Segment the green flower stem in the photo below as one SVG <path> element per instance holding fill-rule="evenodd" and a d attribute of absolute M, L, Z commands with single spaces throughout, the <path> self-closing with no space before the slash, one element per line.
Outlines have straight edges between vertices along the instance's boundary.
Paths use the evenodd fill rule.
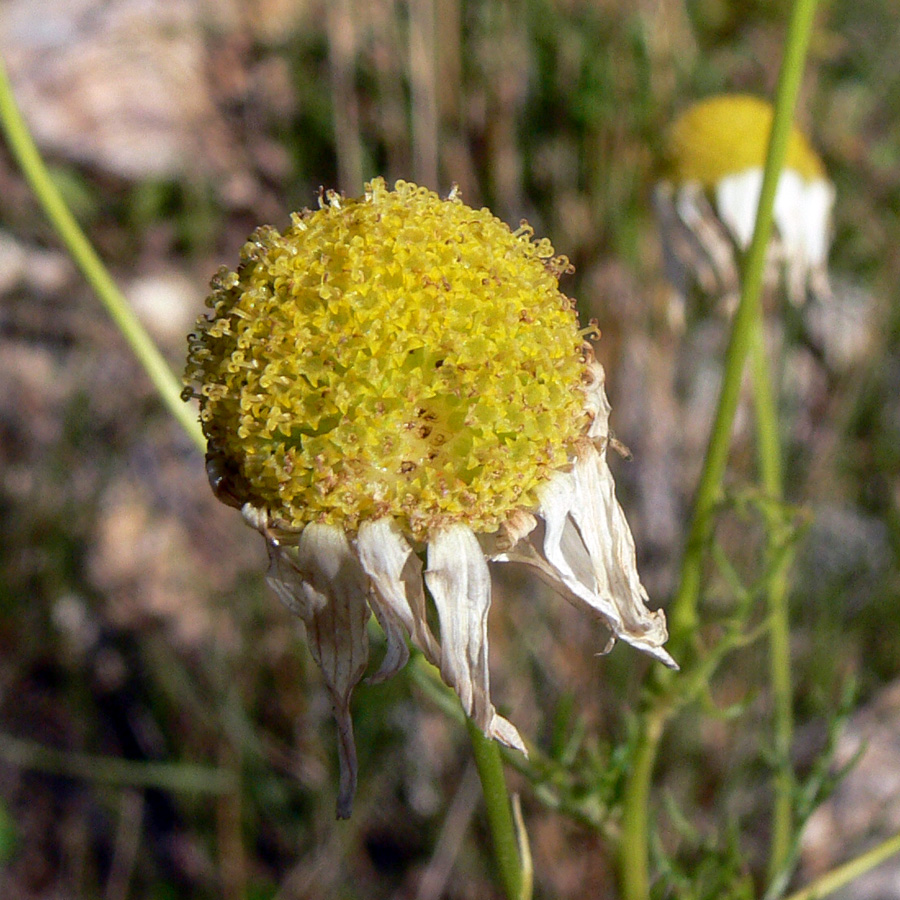
<path fill-rule="evenodd" d="M 660 740 L 668 717 L 661 707 L 645 710 L 640 722 L 641 729 L 632 760 L 630 775 L 626 782 L 623 803 L 623 823 L 619 855 L 620 876 L 623 900 L 646 900 L 650 895 L 649 864 L 648 860 L 650 788 Z"/>
<path fill-rule="evenodd" d="M 860 856 L 821 877 L 803 889 L 788 896 L 784 900 L 821 900 L 875 867 L 890 857 L 900 852 L 900 832 Z"/>
<path fill-rule="evenodd" d="M 98 296 L 147 373 L 165 405 L 199 448 L 205 452 L 206 444 L 195 413 L 181 398 L 182 385 L 133 312 L 67 206 L 45 166 L 16 104 L 4 63 L 0 57 L 0 120 L 9 146 L 27 180 L 54 228 L 85 277 Z"/>
<path fill-rule="evenodd" d="M 481 731 L 464 713 L 456 696 L 441 679 L 438 670 L 419 653 L 413 653 L 408 668 L 413 680 L 442 711 L 452 719 L 466 723 L 481 784 L 500 878 L 508 900 L 530 900 L 532 893 L 532 878 L 530 854 L 527 845 L 527 838 L 520 814 L 513 806 L 507 791 L 500 748 L 496 742 L 485 737 Z"/>
<path fill-rule="evenodd" d="M 490 831 L 493 839 L 495 858 L 498 864 L 500 879 L 508 900 L 530 900 L 532 891 L 529 867 L 522 863 L 527 857 L 520 849 L 509 796 L 506 785 L 499 745 L 484 735 L 475 723 L 468 719 L 466 721 L 478 773 L 481 781 Z"/>
<path fill-rule="evenodd" d="M 769 617 L 769 675 L 773 698 L 774 716 L 773 724 L 775 759 L 773 822 L 770 842 L 769 873 L 770 880 L 783 870 L 790 851 L 793 828 L 793 798 L 794 778 L 791 760 L 791 748 L 793 741 L 793 707 L 788 600 L 789 596 L 789 575 L 794 556 L 792 549 L 782 552 L 783 528 L 777 506 L 784 496 L 781 446 L 777 406 L 766 357 L 762 318 L 760 317 L 752 350 L 753 386 L 760 474 L 765 494 L 773 506 L 767 517 L 768 563 L 772 567 L 769 574 L 768 593 Z"/>
<path fill-rule="evenodd" d="M 774 197 L 784 161 L 817 0 L 797 0 L 793 7 L 786 39 L 786 47 L 775 99 L 775 108 L 755 228 L 744 266 L 740 304 L 734 318 L 724 366 L 722 386 L 696 498 L 682 564 L 680 587 L 669 610 L 670 635 L 669 649 L 685 670 L 690 669 L 699 621 L 698 608 L 702 570 L 703 551 L 711 534 L 714 507 L 720 493 L 727 463 L 735 414 L 737 409 L 745 363 L 761 326 L 760 298 L 767 250 L 771 238 Z M 620 854 L 622 891 L 626 900 L 645 900 L 649 893 L 648 822 L 649 784 L 667 714 L 650 715 L 645 712 L 637 739 L 635 763 L 626 791 L 623 818 L 623 846 Z M 648 691 L 651 697 L 665 695 L 673 689 L 675 675 L 667 671 L 656 676 Z M 773 678 L 783 679 L 785 654 L 781 644 L 787 635 L 784 621 L 771 632 L 778 633 L 778 663 L 773 662 Z M 777 814 L 778 843 L 782 842 L 781 832 L 790 819 L 789 815 Z M 779 679 L 779 709 L 784 709 L 784 696 L 791 696 Z M 779 720 L 775 727 L 788 735 L 790 720 Z M 783 778 L 778 783 L 781 798 L 787 796 Z M 768 448 L 765 452 L 766 467 L 772 462 Z M 762 440 L 772 440 L 772 432 L 762 436 Z"/>

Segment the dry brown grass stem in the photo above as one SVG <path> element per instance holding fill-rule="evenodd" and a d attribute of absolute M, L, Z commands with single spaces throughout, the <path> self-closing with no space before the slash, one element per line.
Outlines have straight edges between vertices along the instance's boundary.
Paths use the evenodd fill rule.
<path fill-rule="evenodd" d="M 433 189 L 439 189 L 438 178 L 438 104 L 436 84 L 436 62 L 437 52 L 436 29 L 436 13 L 434 0 L 410 0 L 408 44 L 409 58 L 409 76 L 411 95 L 411 122 L 414 181 Z"/>
<path fill-rule="evenodd" d="M 360 11 L 354 9 L 353 0 L 335 0 L 327 4 L 326 24 L 328 39 L 328 56 L 339 188 L 350 196 L 362 193 L 363 183 L 363 163 L 359 103 L 355 82 L 355 68 L 358 39 L 355 20 Z"/>

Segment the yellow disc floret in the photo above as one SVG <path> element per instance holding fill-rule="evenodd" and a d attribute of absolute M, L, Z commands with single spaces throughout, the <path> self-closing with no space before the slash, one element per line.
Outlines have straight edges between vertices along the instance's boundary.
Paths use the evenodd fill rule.
<path fill-rule="evenodd" d="M 669 132 L 667 144 L 667 174 L 676 184 L 694 180 L 711 189 L 724 177 L 753 168 L 762 168 L 765 161 L 774 112 L 770 103 L 750 95 L 734 94 L 718 96 L 696 103 L 680 116 Z M 785 168 L 794 170 L 808 181 L 824 177 L 823 165 L 802 133 L 794 126 L 789 137 Z"/>
<path fill-rule="evenodd" d="M 338 525 L 353 534 L 363 520 L 391 515 L 418 541 L 445 524 L 462 521 L 481 533 L 494 531 L 517 509 L 536 505 L 535 489 L 568 463 L 588 422 L 584 409 L 585 350 L 573 303 L 558 290 L 558 277 L 569 265 L 546 241 L 534 241 L 528 225 L 513 231 L 489 213 L 401 181 L 391 190 L 379 178 L 367 185 L 364 198 L 349 200 L 331 194 L 321 209 L 295 214 L 286 233 L 262 227 L 245 244 L 237 272 L 221 271 L 213 281 L 207 304 L 212 310 L 191 336 L 186 379 L 198 398 L 210 456 L 232 502 L 266 508 L 280 526 L 296 530 L 313 521 Z"/>

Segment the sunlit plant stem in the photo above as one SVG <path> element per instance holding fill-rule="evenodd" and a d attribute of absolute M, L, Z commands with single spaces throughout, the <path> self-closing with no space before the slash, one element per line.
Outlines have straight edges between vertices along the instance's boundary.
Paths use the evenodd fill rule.
<path fill-rule="evenodd" d="M 512 812 L 512 808 L 505 780 L 500 749 L 496 741 L 488 739 L 471 719 L 465 719 L 480 780 L 482 785 L 488 821 L 494 847 L 494 855 L 498 865 L 498 874 L 508 900 L 530 900 L 532 894 L 530 873 L 523 860 Z"/>

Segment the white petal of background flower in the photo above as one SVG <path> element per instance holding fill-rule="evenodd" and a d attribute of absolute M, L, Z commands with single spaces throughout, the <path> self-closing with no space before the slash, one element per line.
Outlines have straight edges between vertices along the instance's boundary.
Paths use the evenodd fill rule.
<path fill-rule="evenodd" d="M 753 168 L 722 178 L 716 186 L 716 205 L 721 219 L 731 231 L 740 247 L 745 249 L 749 246 L 755 225 L 757 211 L 762 184 L 763 172 L 761 168 Z"/>
<path fill-rule="evenodd" d="M 831 234 L 831 218 L 835 200 L 835 190 L 833 185 L 825 179 L 817 179 L 807 184 L 804 201 L 805 237 L 807 259 L 812 267 L 826 267 Z"/>

